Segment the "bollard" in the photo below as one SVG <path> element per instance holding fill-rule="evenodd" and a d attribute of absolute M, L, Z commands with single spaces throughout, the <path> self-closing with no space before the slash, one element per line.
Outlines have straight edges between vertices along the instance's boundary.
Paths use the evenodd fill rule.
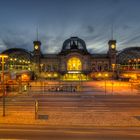
<path fill-rule="evenodd" d="M 36 99 L 35 104 L 35 120 L 38 119 L 38 101 Z"/>
<path fill-rule="evenodd" d="M 114 88 L 113 90 L 114 87 L 113 88 L 114 85 L 113 80 L 112 82 L 112 95 L 114 91 Z"/>
<path fill-rule="evenodd" d="M 107 91 L 106 84 L 106 78 L 105 80 L 105 96 Z"/>

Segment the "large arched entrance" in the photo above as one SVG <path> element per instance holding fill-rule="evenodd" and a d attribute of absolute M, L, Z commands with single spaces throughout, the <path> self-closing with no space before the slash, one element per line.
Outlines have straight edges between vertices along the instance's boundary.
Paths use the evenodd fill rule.
<path fill-rule="evenodd" d="M 77 57 L 73 57 L 69 59 L 67 63 L 67 71 L 81 71 L 82 69 L 82 64 L 81 60 Z"/>
<path fill-rule="evenodd" d="M 87 76 L 86 75 L 82 73 L 82 62 L 79 57 L 74 56 L 74 57 L 69 58 L 67 62 L 67 73 L 63 76 L 63 80 L 68 81 L 80 81 L 87 80 Z"/>

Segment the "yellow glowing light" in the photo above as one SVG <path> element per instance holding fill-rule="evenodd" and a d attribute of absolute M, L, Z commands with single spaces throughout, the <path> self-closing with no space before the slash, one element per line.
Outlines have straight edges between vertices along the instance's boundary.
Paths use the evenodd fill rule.
<path fill-rule="evenodd" d="M 124 76 L 128 77 L 130 75 L 126 74 Z"/>
<path fill-rule="evenodd" d="M 56 73 L 55 72 L 54 77 L 57 77 L 59 75 Z"/>
<path fill-rule="evenodd" d="M 106 72 L 105 77 L 108 77 L 108 73 L 107 74 Z"/>
<path fill-rule="evenodd" d="M 115 64 L 112 64 L 113 69 L 115 66 Z"/>
<path fill-rule="evenodd" d="M 115 44 L 112 44 L 111 47 L 113 49 L 115 49 L 116 45 L 115 47 Z"/>
<path fill-rule="evenodd" d="M 80 59 L 76 57 L 73 57 L 69 59 L 67 63 L 67 70 L 70 71 L 74 70 L 75 72 L 77 70 L 78 71 L 82 70 L 82 64 Z"/>
<path fill-rule="evenodd" d="M 68 73 L 76 74 L 77 73 L 82 73 L 79 71 L 68 71 Z"/>
<path fill-rule="evenodd" d="M 124 75 L 123 73 L 123 77 L 134 79 L 137 79 L 137 75 L 132 73 L 130 74 L 125 73 Z"/>
<path fill-rule="evenodd" d="M 1 62 L 3 64 L 5 63 L 5 59 L 8 58 L 8 55 L 4 54 L 1 54 L 0 57 L 2 59 Z M 4 66 L 2 64 L 2 68 L 4 68 Z"/>
<path fill-rule="evenodd" d="M 21 76 L 21 80 L 24 81 L 29 81 L 30 79 L 29 75 L 25 74 L 22 74 Z"/>
<path fill-rule="evenodd" d="M 100 73 L 98 74 L 99 78 L 102 74 Z"/>
<path fill-rule="evenodd" d="M 2 54 L 0 54 L 0 58 L 8 58 L 8 55 Z"/>
<path fill-rule="evenodd" d="M 87 79 L 86 75 L 79 73 L 80 74 L 76 73 L 70 73 L 66 74 L 63 76 L 63 80 L 68 81 L 80 81 L 83 80 L 81 81 L 87 80 Z"/>
<path fill-rule="evenodd" d="M 38 45 L 35 45 L 35 49 L 37 50 L 39 48 Z"/>

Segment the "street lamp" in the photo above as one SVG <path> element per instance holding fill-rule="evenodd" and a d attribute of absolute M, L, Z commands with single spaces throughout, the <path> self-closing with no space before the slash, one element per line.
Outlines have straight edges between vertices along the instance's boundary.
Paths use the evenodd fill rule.
<path fill-rule="evenodd" d="M 105 96 L 106 94 L 106 78 L 108 78 L 108 73 L 107 73 L 104 75 L 105 79 Z"/>
<path fill-rule="evenodd" d="M 2 70 L 1 77 L 2 85 L 3 99 L 3 117 L 5 117 L 5 95 L 4 82 L 4 69 L 5 59 L 9 57 L 8 56 L 4 54 L 1 54 L 0 57 L 1 58 Z"/>
<path fill-rule="evenodd" d="M 137 59 L 135 57 L 134 61 L 135 67 L 135 71 L 137 68 Z"/>
<path fill-rule="evenodd" d="M 113 73 L 112 80 L 112 95 L 113 93 L 113 88 L 114 82 L 113 81 L 115 76 L 113 75 L 116 73 L 114 73 L 116 65 L 117 64 L 112 64 L 112 69 Z"/>
<path fill-rule="evenodd" d="M 40 72 L 43 72 L 43 64 L 40 64 Z"/>
<path fill-rule="evenodd" d="M 130 70 L 131 66 L 131 59 L 129 59 L 128 62 L 128 70 Z"/>

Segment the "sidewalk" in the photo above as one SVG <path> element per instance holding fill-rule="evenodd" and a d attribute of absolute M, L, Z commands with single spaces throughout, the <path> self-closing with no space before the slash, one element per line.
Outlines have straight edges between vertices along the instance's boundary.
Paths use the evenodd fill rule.
<path fill-rule="evenodd" d="M 116 127 L 114 126 L 131 127 L 140 126 L 140 121 L 138 120 L 134 117 L 132 116 L 136 116 L 139 114 L 132 112 L 134 113 L 129 113 L 111 112 L 97 112 L 93 111 L 89 112 L 85 112 L 81 111 L 77 112 L 60 112 L 59 110 L 53 111 L 48 111 L 48 120 L 38 120 L 40 119 L 35 120 L 35 116 L 34 112 L 24 111 L 16 111 L 8 112 L 8 109 L 4 118 L 2 115 L 2 108 L 0 111 L 1 116 L 0 117 L 0 124 L 11 125 L 15 124 L 18 125 L 42 125 L 46 126 L 51 125 L 59 126 L 63 125 L 63 126 L 67 125 L 74 126 L 100 126 L 104 127 L 111 126 Z"/>
<path fill-rule="evenodd" d="M 38 120 L 40 119 L 35 120 L 35 116 L 34 107 L 33 108 L 31 111 L 23 110 L 19 110 L 17 107 L 16 111 L 10 111 L 10 109 L 6 108 L 6 115 L 4 118 L 2 115 L 2 105 L 0 108 L 0 124 L 8 125 L 9 124 L 14 125 L 12 124 L 21 125 L 38 125 L 49 126 L 53 125 L 58 126 L 82 126 L 86 127 L 87 126 L 96 126 L 94 127 L 100 126 L 104 127 L 109 126 L 118 127 L 116 126 L 127 127 L 132 127 L 139 126 L 140 128 L 140 121 L 133 116 L 140 116 L 140 111 L 124 112 L 116 112 L 112 110 L 112 111 L 106 106 L 99 110 L 95 108 L 92 110 L 91 111 L 90 106 L 87 110 L 83 108 L 79 108 L 73 107 L 75 108 L 70 108 L 69 110 L 65 109 L 65 111 L 59 108 L 55 107 L 55 109 L 53 110 L 46 110 L 46 114 L 49 116 L 48 119 L 49 120 Z M 10 95 L 8 96 L 15 96 L 19 94 L 15 92 L 15 93 L 8 94 Z M 83 94 L 86 95 L 86 94 L 87 93 Z"/>

